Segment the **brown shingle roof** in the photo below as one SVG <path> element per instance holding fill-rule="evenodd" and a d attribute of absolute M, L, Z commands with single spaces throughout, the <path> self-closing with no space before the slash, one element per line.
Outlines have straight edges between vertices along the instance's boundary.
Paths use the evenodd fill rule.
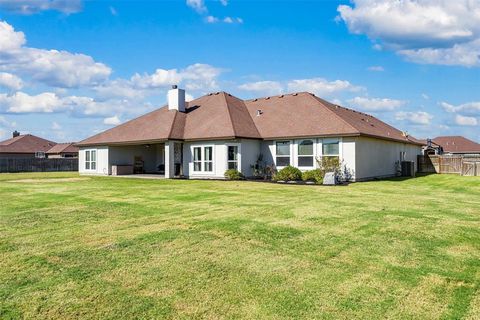
<path fill-rule="evenodd" d="M 54 146 L 56 143 L 36 136 L 29 134 L 24 135 L 20 135 L 16 137 L 0 142 L 0 153 L 26 153 L 45 152 Z"/>
<path fill-rule="evenodd" d="M 416 140 L 405 136 L 403 132 L 387 124 L 372 116 L 349 109 L 334 105 L 307 92 L 248 100 L 242 100 L 224 92 L 218 92 L 201 97 L 188 103 L 185 113 L 174 111 L 164 107 L 82 141 L 77 145 L 105 144 L 161 141 L 170 139 L 189 140 L 203 140 L 227 138 L 242 138 L 265 139 L 302 137 L 307 136 L 349 136 L 364 135 L 416 144 L 420 143 Z M 257 115 L 258 109 L 261 114 Z"/>
<path fill-rule="evenodd" d="M 441 146 L 444 152 L 455 153 L 480 153 L 480 144 L 461 136 L 441 136 L 436 138 L 432 139 L 432 141 Z"/>
<path fill-rule="evenodd" d="M 47 154 L 51 154 L 70 153 L 76 153 L 79 151 L 78 147 L 75 146 L 74 143 L 58 143 L 46 152 Z"/>

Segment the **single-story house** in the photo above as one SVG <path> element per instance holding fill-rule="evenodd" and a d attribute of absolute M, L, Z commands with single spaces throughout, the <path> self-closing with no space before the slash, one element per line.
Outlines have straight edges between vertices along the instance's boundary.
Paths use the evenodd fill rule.
<path fill-rule="evenodd" d="M 46 152 L 56 145 L 56 143 L 30 134 L 21 135 L 19 132 L 15 131 L 12 136 L 12 138 L 0 142 L 0 158 L 46 158 Z"/>
<path fill-rule="evenodd" d="M 480 144 L 466 138 L 462 136 L 441 136 L 430 140 L 431 142 L 424 148 L 428 151 L 424 154 L 434 154 L 457 155 L 469 155 L 480 156 Z M 436 153 L 427 152 L 432 150 Z"/>
<path fill-rule="evenodd" d="M 226 169 L 235 168 L 248 177 L 254 174 L 253 167 L 260 155 L 265 163 L 275 165 L 278 170 L 290 164 L 305 171 L 318 167 L 316 159 L 323 157 L 337 157 L 356 181 L 395 176 L 400 161 L 416 161 L 422 150 L 422 144 L 401 131 L 370 115 L 330 103 L 310 93 L 304 92 L 247 100 L 242 100 L 226 92 L 211 93 L 189 102 L 185 102 L 185 91 L 174 86 L 168 93 L 168 105 L 79 142 L 79 170 L 81 174 L 111 175 L 120 173 L 162 173 L 167 178 L 181 177 L 192 178 L 223 178 Z"/>
<path fill-rule="evenodd" d="M 46 152 L 47 157 L 50 158 L 78 158 L 78 154 L 79 150 L 77 146 L 72 142 L 68 143 L 59 143 L 54 146 Z"/>

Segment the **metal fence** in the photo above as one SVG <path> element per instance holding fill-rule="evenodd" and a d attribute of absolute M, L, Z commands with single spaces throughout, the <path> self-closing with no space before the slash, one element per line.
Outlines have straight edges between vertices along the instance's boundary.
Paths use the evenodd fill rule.
<path fill-rule="evenodd" d="M 438 173 L 443 174 L 447 173 L 454 174 L 458 174 L 468 176 L 480 176 L 480 157 L 473 156 L 453 155 L 436 155 L 424 156 L 420 155 L 418 158 L 418 172 L 425 173 Z"/>
<path fill-rule="evenodd" d="M 33 158 L 0 158 L 0 173 L 28 172 L 44 172 L 67 171 L 78 171 L 78 158 Z"/>

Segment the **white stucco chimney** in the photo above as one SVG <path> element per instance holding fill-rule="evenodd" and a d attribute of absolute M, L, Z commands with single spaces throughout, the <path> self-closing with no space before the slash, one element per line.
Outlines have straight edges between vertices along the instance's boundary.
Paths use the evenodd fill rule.
<path fill-rule="evenodd" d="M 171 90 L 170 88 L 167 95 L 168 101 L 168 106 L 169 110 L 176 110 L 180 112 L 185 112 L 185 90 L 181 89 L 178 88 L 177 85 L 173 85 Z"/>

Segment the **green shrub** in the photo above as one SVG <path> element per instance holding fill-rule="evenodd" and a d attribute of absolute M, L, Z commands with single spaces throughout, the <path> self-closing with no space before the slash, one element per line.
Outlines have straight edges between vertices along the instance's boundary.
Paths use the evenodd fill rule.
<path fill-rule="evenodd" d="M 297 168 L 292 166 L 287 166 L 276 173 L 273 178 L 274 181 L 297 181 L 301 180 L 302 176 L 302 172 Z"/>
<path fill-rule="evenodd" d="M 244 177 L 242 173 L 235 169 L 230 169 L 225 171 L 224 175 L 227 180 L 240 180 L 244 179 Z"/>
<path fill-rule="evenodd" d="M 324 171 L 320 169 L 316 169 L 312 170 L 306 171 L 302 173 L 302 180 L 305 181 L 311 181 L 316 183 L 319 184 L 323 183 L 324 173 Z"/>

